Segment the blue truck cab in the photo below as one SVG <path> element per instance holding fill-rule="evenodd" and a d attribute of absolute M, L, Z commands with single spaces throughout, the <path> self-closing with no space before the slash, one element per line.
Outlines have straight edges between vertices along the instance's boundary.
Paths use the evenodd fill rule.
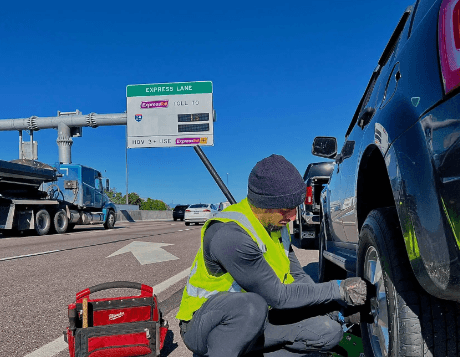
<path fill-rule="evenodd" d="M 46 183 L 42 185 L 42 190 L 46 192 L 48 197 L 60 201 L 65 207 L 69 220 L 69 225 L 82 224 L 93 224 L 102 223 L 107 228 L 113 228 L 115 223 L 116 211 L 116 207 L 110 200 L 105 192 L 109 189 L 109 180 L 105 178 L 105 186 L 103 180 L 101 173 L 93 168 L 78 164 L 56 164 L 55 167 L 57 171 L 57 181 L 50 183 Z"/>
<path fill-rule="evenodd" d="M 53 167 L 33 160 L 16 160 L 9 162 L 0 160 L 0 233 L 4 236 L 16 235 L 27 230 L 34 230 L 39 235 L 45 235 L 49 233 L 65 233 L 73 229 L 76 225 L 103 224 L 106 229 L 114 228 L 116 220 L 116 208 L 105 193 L 109 188 L 109 182 L 106 178 L 104 187 L 101 172 L 91 168 L 76 164 L 57 164 Z"/>

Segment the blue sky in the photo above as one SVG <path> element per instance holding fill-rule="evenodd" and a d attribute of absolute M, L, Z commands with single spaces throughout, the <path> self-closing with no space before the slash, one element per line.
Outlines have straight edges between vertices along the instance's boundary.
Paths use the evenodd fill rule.
<path fill-rule="evenodd" d="M 5 2 L 0 13 L 0 119 L 55 116 L 58 112 L 79 110 L 83 113 L 123 113 L 126 109 L 126 86 L 131 84 L 200 81 L 213 81 L 213 105 L 218 117 L 214 127 L 214 146 L 202 148 L 221 177 L 238 201 L 246 196 L 248 175 L 256 162 L 274 153 L 285 156 L 303 174 L 308 164 L 323 160 L 310 154 L 314 136 L 336 136 L 341 147 L 344 135 L 377 61 L 409 1 L 307 1 L 282 2 L 241 1 L 223 2 L 210 1 L 64 2 Z M 217 203 L 226 199 L 192 148 L 176 148 L 128 149 L 129 191 L 170 203 Z M 126 193 L 125 142 L 125 126 L 83 128 L 83 138 L 73 138 L 72 162 L 94 167 L 111 179 L 111 186 Z M 38 143 L 38 160 L 51 164 L 58 162 L 57 131 L 51 129 L 34 132 L 34 138 Z M 18 132 L 0 132 L 1 160 L 18 159 Z"/>

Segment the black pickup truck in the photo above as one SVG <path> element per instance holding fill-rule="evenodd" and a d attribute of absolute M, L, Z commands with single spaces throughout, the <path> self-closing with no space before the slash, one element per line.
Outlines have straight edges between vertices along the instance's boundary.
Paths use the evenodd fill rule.
<path fill-rule="evenodd" d="M 299 239 L 300 247 L 303 248 L 318 248 L 318 240 L 320 229 L 320 220 L 321 209 L 320 202 L 321 192 L 326 184 L 328 183 L 334 166 L 334 162 L 320 162 L 318 163 L 310 163 L 305 172 L 303 178 L 307 186 L 307 191 L 305 201 L 297 208 L 297 217 L 294 223 L 294 236 Z"/>
<path fill-rule="evenodd" d="M 334 171 L 321 196 L 322 216 L 320 234 L 319 261 L 320 279 L 324 281 L 355 275 L 360 276 L 375 286 L 368 311 L 361 313 L 361 330 L 366 356 L 460 356 L 460 57 L 460 0 L 418 0 L 405 10 L 378 62 L 346 132 L 343 148 L 337 155 L 337 139 L 329 137 L 315 137 L 312 153 L 318 156 L 335 159 Z"/>

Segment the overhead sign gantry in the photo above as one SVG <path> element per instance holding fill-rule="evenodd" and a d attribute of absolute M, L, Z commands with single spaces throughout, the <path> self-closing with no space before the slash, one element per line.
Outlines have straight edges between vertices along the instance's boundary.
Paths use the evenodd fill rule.
<path fill-rule="evenodd" d="M 213 109 L 212 82 L 208 81 L 200 82 L 164 83 L 133 85 L 128 85 L 126 90 L 127 100 L 127 148 L 135 148 L 199 146 L 213 146 L 213 125 L 215 118 Z"/>
<path fill-rule="evenodd" d="M 0 131 L 18 130 L 20 135 L 20 154 L 22 158 L 25 144 L 22 140 L 22 130 L 29 130 L 31 137 L 31 148 L 34 148 L 33 132 L 42 129 L 58 128 L 59 163 L 71 163 L 71 155 L 72 137 L 82 136 L 81 128 L 85 126 L 94 128 L 105 125 L 127 125 L 127 148 L 181 147 L 192 146 L 231 204 L 237 203 L 203 152 L 201 146 L 214 146 L 213 129 L 215 118 L 215 112 L 213 108 L 213 86 L 211 81 L 199 81 L 197 82 L 186 82 L 128 85 L 126 89 L 127 101 L 127 109 L 126 113 L 110 114 L 102 114 L 91 113 L 83 116 L 80 111 L 72 112 L 58 112 L 58 117 L 35 117 L 0 120 Z M 36 149 L 29 155 L 31 159 L 36 159 Z"/>

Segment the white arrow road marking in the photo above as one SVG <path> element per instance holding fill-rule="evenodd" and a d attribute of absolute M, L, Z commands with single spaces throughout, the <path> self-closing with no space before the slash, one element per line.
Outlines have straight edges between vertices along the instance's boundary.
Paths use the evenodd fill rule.
<path fill-rule="evenodd" d="M 141 265 L 143 265 L 160 262 L 179 259 L 179 258 L 175 256 L 160 247 L 172 245 L 174 244 L 159 243 L 145 242 L 135 241 L 122 248 L 108 256 L 107 258 L 126 253 L 130 252 L 134 255 Z"/>
<path fill-rule="evenodd" d="M 58 354 L 62 351 L 68 348 L 68 344 L 63 340 L 62 334 L 60 337 L 53 341 L 30 353 L 23 357 L 52 357 Z M 176 283 L 188 276 L 190 272 L 190 268 L 188 268 L 183 271 L 170 278 L 163 282 L 153 287 L 153 292 L 157 295 L 164 291 L 171 286 Z"/>

